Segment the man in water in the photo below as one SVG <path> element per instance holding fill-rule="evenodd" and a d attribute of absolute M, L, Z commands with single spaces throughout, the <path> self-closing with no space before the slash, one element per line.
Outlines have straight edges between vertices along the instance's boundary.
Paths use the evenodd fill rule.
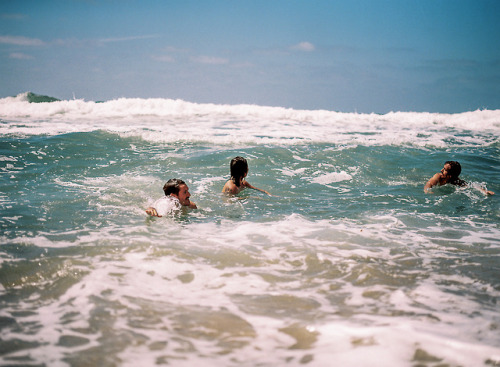
<path fill-rule="evenodd" d="M 160 217 L 173 212 L 179 210 L 183 207 L 187 207 L 193 209 L 198 209 L 195 203 L 190 201 L 190 195 L 188 186 L 183 180 L 177 179 L 170 179 L 165 184 L 163 188 L 165 195 L 166 196 L 154 202 L 152 206 L 146 209 L 146 213 L 152 216 Z"/>

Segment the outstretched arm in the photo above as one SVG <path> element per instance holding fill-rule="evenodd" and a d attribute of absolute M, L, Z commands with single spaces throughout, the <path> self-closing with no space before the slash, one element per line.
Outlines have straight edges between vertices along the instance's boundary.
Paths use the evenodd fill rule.
<path fill-rule="evenodd" d="M 494 192 L 483 188 L 477 188 L 486 195 L 494 195 Z"/>
<path fill-rule="evenodd" d="M 244 180 L 242 184 L 246 187 L 262 192 L 270 196 L 273 196 L 270 193 L 262 189 L 260 189 L 251 185 L 251 184 L 246 181 L 245 182 Z"/>

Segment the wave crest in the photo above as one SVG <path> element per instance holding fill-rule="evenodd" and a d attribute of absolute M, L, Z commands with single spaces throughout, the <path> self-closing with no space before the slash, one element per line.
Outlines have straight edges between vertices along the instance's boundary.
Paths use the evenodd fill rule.
<path fill-rule="evenodd" d="M 159 142 L 184 141 L 206 141 L 219 144 L 299 144 L 315 142 L 322 143 L 326 142 L 338 145 L 402 145 L 444 147 L 452 145 L 488 145 L 497 143 L 500 130 L 500 110 L 481 110 L 455 114 L 407 112 L 391 112 L 383 115 L 373 114 L 346 113 L 322 110 L 297 110 L 289 108 L 248 105 L 230 105 L 200 104 L 178 100 L 158 98 L 122 98 L 103 102 L 85 101 L 81 99 L 63 100 L 27 92 L 17 96 L 0 99 L 0 119 L 12 122 L 0 124 L 0 134 L 29 135 L 45 134 L 52 135 L 64 133 L 103 130 L 130 136 L 139 136 L 144 139 Z"/>

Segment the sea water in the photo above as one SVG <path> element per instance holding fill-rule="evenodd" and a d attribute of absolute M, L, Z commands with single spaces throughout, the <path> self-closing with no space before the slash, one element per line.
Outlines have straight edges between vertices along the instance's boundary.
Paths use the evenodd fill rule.
<path fill-rule="evenodd" d="M 121 99 L 99 103 L 80 100 L 60 101 L 28 93 L 0 100 L 0 365 L 35 366 L 500 366 L 500 280 L 499 153 L 500 111 L 478 111 L 456 114 L 396 112 L 383 115 L 298 110 L 248 105 L 214 105 L 164 99 Z M 198 208 L 159 218 L 147 217 L 144 209 L 163 195 L 162 186 L 170 178 L 184 179 Z M 248 189 L 231 199 L 220 192 L 229 175 L 229 161 L 238 154 L 249 161 L 248 183 L 271 192 L 272 196 Z M 467 187 L 442 186 L 425 195 L 423 184 L 449 160 L 459 160 Z M 479 189 L 486 187 L 497 195 L 487 196 Z"/>

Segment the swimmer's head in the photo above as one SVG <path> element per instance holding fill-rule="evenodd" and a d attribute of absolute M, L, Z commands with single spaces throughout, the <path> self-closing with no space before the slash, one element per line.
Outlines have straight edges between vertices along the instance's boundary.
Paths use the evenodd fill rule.
<path fill-rule="evenodd" d="M 447 169 L 447 173 L 453 178 L 458 178 L 461 172 L 461 166 L 459 162 L 455 161 L 447 161 L 444 166 L 449 165 L 449 169 Z"/>
<path fill-rule="evenodd" d="M 242 157 L 238 156 L 231 160 L 230 167 L 231 178 L 236 185 L 238 186 L 240 185 L 243 178 L 247 175 L 248 171 L 248 165 L 246 159 Z"/>
<path fill-rule="evenodd" d="M 166 196 L 170 196 L 168 195 L 173 194 L 176 196 L 180 195 L 179 194 L 180 186 L 182 185 L 186 185 L 184 181 L 179 179 L 174 178 L 167 181 L 164 186 L 163 189 Z"/>

